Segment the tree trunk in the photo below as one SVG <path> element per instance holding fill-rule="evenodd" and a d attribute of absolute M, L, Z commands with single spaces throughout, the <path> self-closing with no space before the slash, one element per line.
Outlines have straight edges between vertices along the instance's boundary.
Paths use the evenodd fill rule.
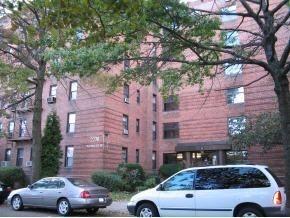
<path fill-rule="evenodd" d="M 45 69 L 46 65 L 44 63 L 44 66 L 40 66 L 38 71 L 37 74 L 37 85 L 35 91 L 34 111 L 33 116 L 33 120 L 32 135 L 33 139 L 32 150 L 32 158 L 33 162 L 32 167 L 32 182 L 34 182 L 39 179 L 40 179 L 41 161 L 41 151 L 42 147 L 41 142 L 41 137 L 42 129 L 41 131 L 42 110 L 42 98 L 44 81 Z"/>
<path fill-rule="evenodd" d="M 282 128 L 282 139 L 284 148 L 285 168 L 285 181 L 286 195 L 288 199 L 286 203 L 286 210 L 288 217 L 290 214 L 290 102 L 289 81 L 286 75 L 279 77 L 278 81 L 275 81 L 275 91 L 277 95 L 278 99 L 280 116 L 280 120 Z"/>

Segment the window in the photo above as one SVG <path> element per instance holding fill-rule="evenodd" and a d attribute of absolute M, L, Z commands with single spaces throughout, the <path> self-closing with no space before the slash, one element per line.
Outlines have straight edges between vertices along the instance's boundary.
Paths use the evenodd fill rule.
<path fill-rule="evenodd" d="M 32 189 L 34 190 L 43 189 L 47 189 L 49 184 L 49 179 L 40 179 L 42 180 L 38 181 L 31 186 Z"/>
<path fill-rule="evenodd" d="M 248 151 L 244 150 L 234 150 L 230 151 L 227 151 L 226 154 L 226 164 L 247 164 L 248 162 Z"/>
<path fill-rule="evenodd" d="M 14 128 L 14 121 L 9 121 L 8 128 L 8 137 L 12 137 L 13 136 Z"/>
<path fill-rule="evenodd" d="M 189 171 L 183 171 L 172 177 L 164 183 L 163 182 L 164 191 L 171 191 L 188 190 L 192 190 L 194 186 L 195 171 L 191 170 L 187 170 Z"/>
<path fill-rule="evenodd" d="M 3 131 L 3 125 L 1 121 L 0 124 L 0 136 Z"/>
<path fill-rule="evenodd" d="M 152 139 L 155 140 L 157 139 L 157 124 L 154 120 L 152 123 Z"/>
<path fill-rule="evenodd" d="M 21 119 L 20 121 L 19 128 L 19 137 L 24 137 L 26 135 L 27 129 L 27 121 L 25 119 Z"/>
<path fill-rule="evenodd" d="M 238 74 L 241 74 L 242 72 L 242 64 L 230 64 L 226 63 L 228 64 L 224 64 L 224 69 L 225 75 L 230 76 L 234 76 Z"/>
<path fill-rule="evenodd" d="M 129 120 L 128 115 L 123 115 L 123 134 L 128 135 L 129 133 Z"/>
<path fill-rule="evenodd" d="M 70 133 L 74 133 L 75 131 L 76 114 L 77 113 L 72 112 L 74 113 L 68 113 L 68 117 L 67 128 L 67 132 Z"/>
<path fill-rule="evenodd" d="M 136 100 L 139 105 L 141 101 L 141 97 L 140 90 L 137 90 L 137 95 Z"/>
<path fill-rule="evenodd" d="M 229 168 L 223 168 L 201 169 L 197 171 L 195 189 L 198 190 L 226 189 L 249 188 L 255 188 L 270 187 L 270 183 L 266 176 L 258 169 L 251 167 L 233 167 Z"/>
<path fill-rule="evenodd" d="M 136 119 L 136 132 L 139 133 L 140 131 L 140 119 Z"/>
<path fill-rule="evenodd" d="M 152 169 L 155 170 L 157 166 L 157 162 L 156 151 L 153 151 L 152 154 Z"/>
<path fill-rule="evenodd" d="M 122 147 L 122 162 L 124 163 L 128 163 L 128 149 L 126 147 Z"/>
<path fill-rule="evenodd" d="M 125 56 L 126 60 L 124 60 L 124 70 L 126 70 L 130 68 L 130 60 L 128 60 L 129 56 Z"/>
<path fill-rule="evenodd" d="M 154 113 L 155 112 L 157 111 L 157 98 L 156 94 L 153 94 L 152 103 Z"/>
<path fill-rule="evenodd" d="M 243 116 L 239 116 L 241 117 L 233 117 L 228 119 L 228 130 L 230 135 L 233 135 L 238 134 L 244 129 L 245 129 L 246 118 Z"/>
<path fill-rule="evenodd" d="M 244 103 L 244 88 L 242 87 L 238 87 L 240 88 L 236 88 L 228 89 L 226 95 L 227 93 L 227 103 L 229 104 L 233 104 Z"/>
<path fill-rule="evenodd" d="M 30 153 L 30 161 L 32 161 L 33 157 L 32 159 L 33 155 L 33 150 L 31 146 Z"/>
<path fill-rule="evenodd" d="M 179 138 L 179 123 L 177 122 L 173 122 L 175 123 L 164 123 L 163 126 L 163 130 L 164 130 L 163 132 L 164 136 L 163 134 L 164 139 Z"/>
<path fill-rule="evenodd" d="M 124 84 L 123 91 L 124 101 L 125 103 L 129 103 L 129 85 L 128 84 Z"/>
<path fill-rule="evenodd" d="M 65 155 L 65 167 L 70 168 L 73 166 L 74 149 L 74 147 L 72 146 L 66 146 Z"/>
<path fill-rule="evenodd" d="M 167 99 L 164 99 L 164 111 L 171 111 L 178 110 L 179 108 L 178 99 L 177 101 L 177 96 L 170 95 Z"/>
<path fill-rule="evenodd" d="M 51 85 L 50 88 L 50 92 L 49 96 L 52 97 L 56 97 L 57 85 Z"/>
<path fill-rule="evenodd" d="M 222 17 L 221 18 L 222 22 L 226 22 L 230 21 L 235 20 L 237 19 L 237 15 L 229 15 L 229 13 L 236 13 L 236 5 L 232 5 L 232 6 L 225 8 L 224 8 L 220 11 L 224 14 L 220 16 Z"/>
<path fill-rule="evenodd" d="M 9 148 L 10 149 L 5 149 L 5 159 L 3 160 L 7 161 L 11 161 L 11 149 Z"/>
<path fill-rule="evenodd" d="M 138 149 L 136 149 L 136 163 L 139 163 L 140 161 L 140 150 Z"/>
<path fill-rule="evenodd" d="M 16 166 L 22 166 L 23 165 L 24 153 L 24 149 L 22 148 L 18 148 L 17 151 Z"/>
<path fill-rule="evenodd" d="M 69 94 L 70 100 L 76 100 L 77 96 L 77 90 L 78 86 L 77 81 L 72 81 L 70 84 L 70 96 Z"/>
<path fill-rule="evenodd" d="M 240 44 L 238 36 L 238 32 L 236 31 L 228 31 L 224 33 L 224 37 L 225 45 L 230 46 L 235 46 Z"/>

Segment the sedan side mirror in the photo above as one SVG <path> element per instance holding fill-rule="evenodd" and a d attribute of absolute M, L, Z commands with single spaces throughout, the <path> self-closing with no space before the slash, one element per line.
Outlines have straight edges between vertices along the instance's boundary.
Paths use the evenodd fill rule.
<path fill-rule="evenodd" d="M 32 189 L 33 186 L 32 185 L 28 185 L 27 187 L 28 189 Z"/>
<path fill-rule="evenodd" d="M 160 191 L 164 191 L 164 187 L 163 183 L 161 183 L 158 188 L 157 190 Z"/>

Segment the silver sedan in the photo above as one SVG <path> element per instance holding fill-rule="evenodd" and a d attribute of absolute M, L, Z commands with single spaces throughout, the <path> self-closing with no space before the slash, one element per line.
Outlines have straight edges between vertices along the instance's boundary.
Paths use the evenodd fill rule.
<path fill-rule="evenodd" d="M 108 206 L 112 203 L 112 199 L 109 197 L 109 193 L 107 189 L 103 187 L 90 183 L 84 180 L 75 178 L 55 177 L 48 178 L 44 178 L 25 188 L 20 189 L 12 191 L 8 197 L 8 204 L 10 204 L 14 210 L 18 211 L 23 209 L 23 207 L 30 207 L 53 208 L 57 209 L 58 213 L 63 216 L 67 216 L 71 213 L 73 209 L 87 209 L 88 214 L 95 214 L 99 208 L 104 208 Z"/>

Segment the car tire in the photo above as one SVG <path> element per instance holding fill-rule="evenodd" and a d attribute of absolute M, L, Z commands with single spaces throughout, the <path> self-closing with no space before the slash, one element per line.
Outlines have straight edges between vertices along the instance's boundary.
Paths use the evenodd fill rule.
<path fill-rule="evenodd" d="M 240 209 L 237 214 L 236 216 L 239 217 L 262 217 L 264 216 L 262 212 L 258 209 L 254 207 L 245 207 L 241 209 Z"/>
<path fill-rule="evenodd" d="M 137 209 L 136 216 L 139 217 L 157 217 L 159 216 L 158 212 L 156 208 L 153 204 L 149 203 L 144 203 L 140 205 Z"/>
<path fill-rule="evenodd" d="M 18 211 L 22 210 L 23 208 L 23 203 L 22 199 L 19 195 L 15 195 L 15 197 L 14 195 L 11 201 L 11 205 L 13 210 Z"/>
<path fill-rule="evenodd" d="M 89 215 L 93 215 L 96 214 L 99 208 L 87 208 L 86 210 Z"/>
<path fill-rule="evenodd" d="M 57 210 L 58 214 L 62 216 L 66 216 L 70 215 L 70 214 L 72 211 L 70 204 L 68 200 L 64 198 L 63 198 L 59 200 L 57 204 Z"/>

